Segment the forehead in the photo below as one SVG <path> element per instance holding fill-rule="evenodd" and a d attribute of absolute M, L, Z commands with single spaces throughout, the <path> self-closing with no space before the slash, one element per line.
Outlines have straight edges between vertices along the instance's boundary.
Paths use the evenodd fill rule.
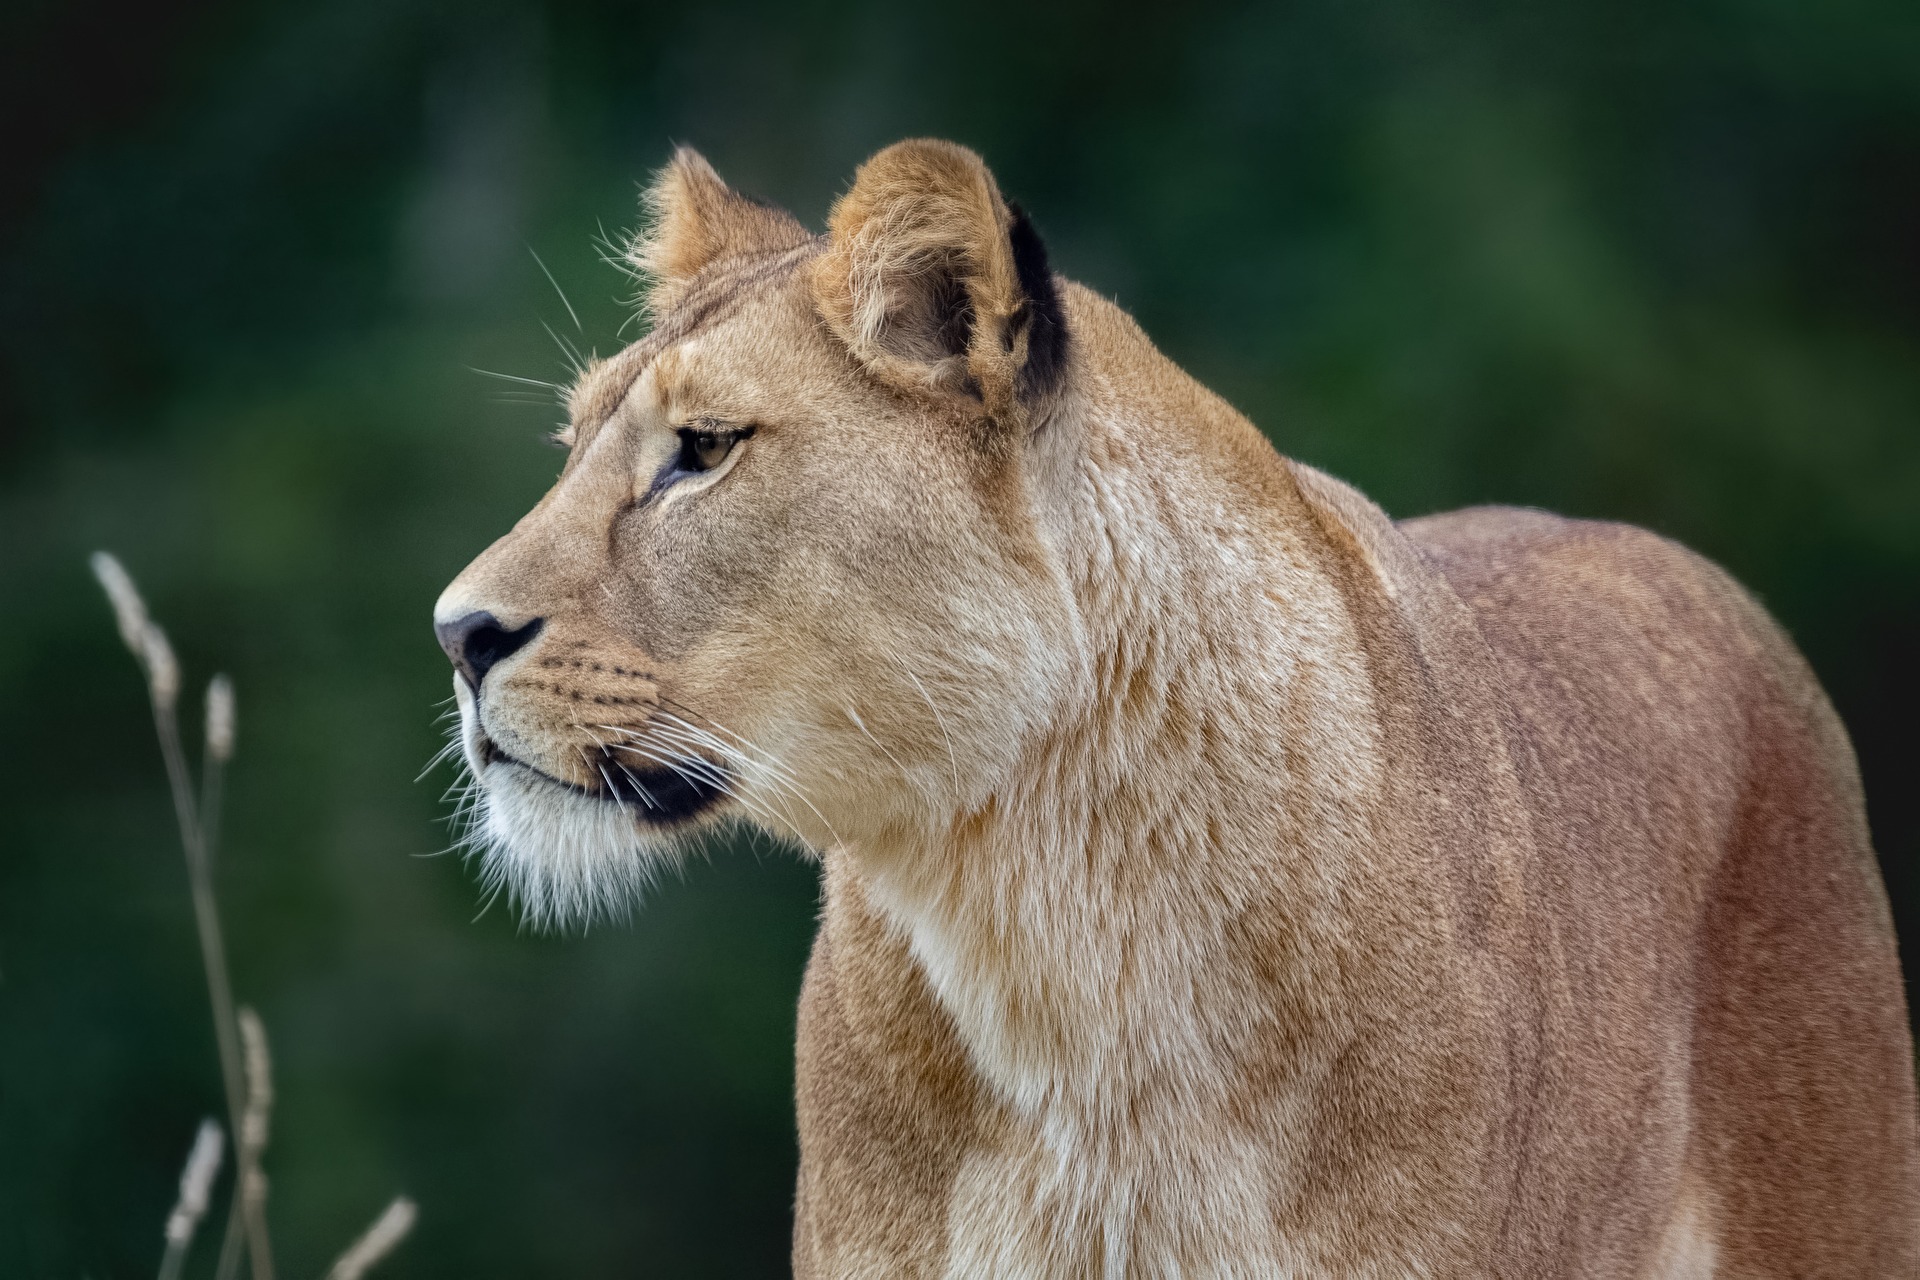
<path fill-rule="evenodd" d="M 790 355 L 815 329 L 802 265 L 819 251 L 816 243 L 780 253 L 732 260 L 703 272 L 672 310 L 659 317 L 648 335 L 616 355 L 585 370 L 569 395 L 570 416 L 576 425 L 591 427 L 606 421 L 638 389 L 648 391 L 662 407 L 723 391 L 723 385 L 770 372 L 776 356 Z"/>

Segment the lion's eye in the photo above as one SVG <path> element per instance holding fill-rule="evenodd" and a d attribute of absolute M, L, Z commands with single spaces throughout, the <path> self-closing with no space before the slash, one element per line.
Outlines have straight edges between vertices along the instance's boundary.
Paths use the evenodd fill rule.
<path fill-rule="evenodd" d="M 743 431 L 717 431 L 688 428 L 679 431 L 681 446 L 678 467 L 684 471 L 701 472 L 712 470 L 723 462 L 738 442 L 750 433 Z"/>

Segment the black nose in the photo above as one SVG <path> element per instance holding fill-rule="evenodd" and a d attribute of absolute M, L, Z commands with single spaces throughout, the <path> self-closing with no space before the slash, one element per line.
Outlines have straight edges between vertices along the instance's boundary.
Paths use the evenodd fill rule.
<path fill-rule="evenodd" d="M 468 614 L 453 621 L 436 625 L 435 630 L 441 646 L 455 666 L 477 693 L 489 669 L 531 642 L 542 628 L 544 619 L 536 617 L 514 631 L 505 630 L 490 612 L 481 611 Z"/>

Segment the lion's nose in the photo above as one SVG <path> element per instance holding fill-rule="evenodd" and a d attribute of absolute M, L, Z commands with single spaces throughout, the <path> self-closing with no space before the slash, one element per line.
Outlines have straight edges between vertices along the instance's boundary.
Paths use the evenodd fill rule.
<path fill-rule="evenodd" d="M 442 648 L 476 693 L 488 671 L 498 663 L 527 645 L 541 630 L 544 619 L 537 617 L 514 630 L 506 630 L 491 612 L 471 612 L 452 621 L 436 624 L 435 631 Z"/>

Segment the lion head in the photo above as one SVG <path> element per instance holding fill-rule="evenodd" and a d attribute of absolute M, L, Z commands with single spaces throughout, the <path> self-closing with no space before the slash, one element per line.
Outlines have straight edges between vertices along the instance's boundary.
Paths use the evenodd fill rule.
<path fill-rule="evenodd" d="M 645 339 L 587 368 L 569 394 L 565 468 L 546 497 L 448 586 L 435 607 L 435 630 L 455 667 L 461 748 L 476 785 L 473 834 L 492 876 L 539 922 L 575 921 L 621 903 L 696 832 L 740 819 L 817 849 L 865 843 L 963 811 L 990 790 L 1073 681 L 1077 609 L 1058 554 L 1067 495 L 1074 489 L 1072 349 L 1063 297 L 1036 232 L 972 152 L 948 143 L 913 140 L 876 154 L 834 208 L 825 237 L 731 190 L 697 153 L 680 150 L 649 190 L 650 225 L 629 250 L 655 324 Z"/>

